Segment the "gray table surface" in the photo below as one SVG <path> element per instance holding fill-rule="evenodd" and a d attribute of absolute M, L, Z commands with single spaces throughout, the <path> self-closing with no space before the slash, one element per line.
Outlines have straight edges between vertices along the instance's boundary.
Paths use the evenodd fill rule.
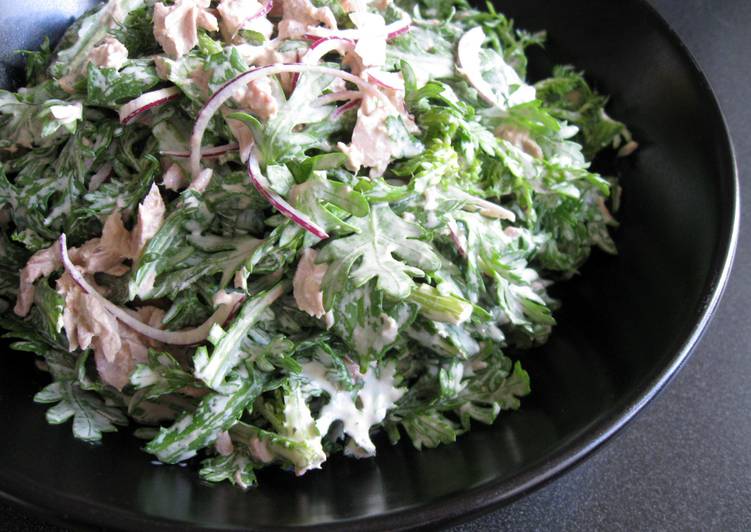
<path fill-rule="evenodd" d="M 629 426 L 586 461 L 534 493 L 492 513 L 453 528 L 454 532 L 485 530 L 751 530 L 751 330 L 749 304 L 751 300 L 751 241 L 745 238 L 751 227 L 751 189 L 743 178 L 751 174 L 751 0 L 650 0 L 681 36 L 706 73 L 715 90 L 726 115 L 737 152 L 741 184 L 741 238 L 732 277 L 723 300 L 703 340 L 672 383 Z M 58 531 L 62 529 L 41 522 L 16 507 L 0 502 L 0 530 Z"/>

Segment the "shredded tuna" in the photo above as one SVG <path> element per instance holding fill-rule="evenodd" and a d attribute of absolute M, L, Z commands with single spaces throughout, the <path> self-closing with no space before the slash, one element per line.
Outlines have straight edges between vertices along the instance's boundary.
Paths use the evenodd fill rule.
<path fill-rule="evenodd" d="M 64 91 L 71 94 L 75 93 L 75 85 L 78 80 L 87 67 L 88 64 L 92 63 L 101 68 L 114 68 L 118 70 L 124 66 L 128 59 L 128 53 L 127 48 L 114 37 L 108 36 L 90 51 L 80 68 L 59 79 L 59 84 Z"/>
<path fill-rule="evenodd" d="M 31 308 L 34 299 L 35 289 L 34 284 L 38 279 L 48 276 L 55 271 L 60 268 L 62 264 L 58 246 L 54 245 L 36 252 L 29 260 L 24 268 L 20 271 L 20 284 L 14 311 L 17 315 L 22 317 L 27 315 Z"/>
<path fill-rule="evenodd" d="M 399 88 L 393 89 L 385 88 L 381 88 L 381 92 L 385 95 L 402 118 L 408 131 L 415 133 L 419 132 L 419 128 L 415 122 L 413 117 L 408 110 L 405 101 L 404 81 L 401 73 L 389 73 L 394 77 L 395 85 Z"/>
<path fill-rule="evenodd" d="M 215 448 L 218 453 L 223 456 L 228 456 L 232 454 L 234 450 L 234 447 L 230 436 L 228 432 L 224 431 L 219 433 L 216 440 L 215 444 Z"/>
<path fill-rule="evenodd" d="M 340 150 L 347 155 L 347 167 L 355 173 L 362 166 L 371 168 L 370 175 L 376 177 L 383 174 L 391 160 L 395 149 L 394 143 L 388 133 L 386 122 L 387 118 L 393 115 L 393 110 L 386 107 L 381 99 L 366 95 L 358 111 L 356 124 L 352 134 L 352 139 L 349 146 L 341 142 L 337 145 Z"/>
<path fill-rule="evenodd" d="M 150 191 L 139 206 L 137 221 L 131 236 L 130 254 L 130 258 L 134 258 L 138 257 L 146 244 L 156 233 L 163 223 L 166 209 L 158 188 L 155 184 L 152 184 Z"/>
<path fill-rule="evenodd" d="M 71 256 L 74 262 L 81 267 L 84 273 L 91 274 L 102 272 L 111 275 L 119 276 L 125 274 L 130 269 L 121 263 L 125 260 L 138 257 L 145 244 L 150 240 L 161 226 L 164 217 L 165 207 L 156 185 L 152 185 L 150 192 L 139 206 L 137 221 L 132 233 L 125 229 L 119 212 L 114 212 L 107 218 L 103 230 L 102 237 L 89 240 L 81 248 L 71 250 Z"/>
<path fill-rule="evenodd" d="M 261 118 L 261 119 L 266 120 L 276 115 L 278 111 L 278 102 L 274 93 L 273 78 L 266 77 L 251 82 L 236 93 L 233 98 L 242 106 Z"/>
<path fill-rule="evenodd" d="M 137 222 L 132 234 L 124 227 L 121 215 L 118 211 L 111 213 L 105 222 L 101 237 L 91 239 L 78 248 L 71 248 L 69 252 L 72 261 L 86 274 L 104 273 L 115 276 L 121 276 L 128 272 L 130 268 L 123 264 L 123 260 L 137 258 L 146 242 L 152 238 L 163 222 L 165 207 L 157 187 L 153 185 L 151 190 L 139 208 Z M 33 302 L 35 291 L 34 284 L 38 279 L 48 276 L 63 266 L 58 245 L 53 245 L 34 254 L 21 271 L 16 305 L 13 311 L 20 316 L 27 316 Z M 71 302 L 78 304 L 80 300 L 71 295 Z M 67 286 L 63 281 L 62 288 Z"/>
<path fill-rule="evenodd" d="M 72 65 L 70 71 L 64 76 L 58 80 L 60 87 L 66 92 L 70 94 L 75 93 L 75 84 L 81 76 L 86 70 L 88 65 L 95 58 L 91 57 L 95 55 L 103 64 L 96 64 L 101 67 L 106 66 L 109 68 L 121 68 L 124 60 L 120 63 L 122 56 L 122 49 L 116 48 L 114 44 L 111 50 L 94 51 L 103 43 L 105 43 L 110 39 L 123 46 L 112 37 L 106 37 L 102 42 L 89 51 L 85 58 L 79 63 Z M 109 1 L 102 9 L 99 14 L 99 23 L 104 25 L 109 29 L 116 27 L 126 17 L 127 13 L 122 10 L 122 2 L 116 1 Z M 107 66 L 108 61 L 112 63 L 112 66 Z M 127 51 L 126 49 L 125 60 L 127 60 Z"/>
<path fill-rule="evenodd" d="M 117 322 L 119 337 L 121 341 L 121 347 L 113 359 L 108 358 L 105 351 L 100 348 L 100 342 L 96 338 L 93 343 L 95 347 L 94 354 L 98 373 L 104 382 L 120 390 L 129 383 L 131 374 L 137 365 L 147 362 L 149 347 L 158 347 L 157 343 L 142 336 L 121 323 Z M 133 313 L 142 321 L 154 327 L 161 327 L 164 311 L 154 307 L 146 306 Z"/>
<path fill-rule="evenodd" d="M 79 249 L 74 248 L 70 250 L 71 258 L 86 273 L 104 272 L 113 275 L 122 275 L 129 269 L 121 264 L 124 257 L 118 250 L 125 241 L 125 250 L 130 251 L 128 231 L 123 227 L 119 212 L 115 212 L 110 215 L 105 223 L 102 237 L 89 240 Z M 20 272 L 20 280 L 16 306 L 13 312 L 22 317 L 27 315 L 33 302 L 35 292 L 34 284 L 38 279 L 48 276 L 57 270 L 62 268 L 62 262 L 57 244 L 36 252 Z"/>
<path fill-rule="evenodd" d="M 118 324 L 116 320 L 101 304 L 97 298 L 83 291 L 66 272 L 57 282 L 57 291 L 64 296 L 65 304 L 63 315 L 63 321 L 70 351 L 90 348 L 96 339 L 95 349 L 110 362 L 114 361 L 122 346 Z"/>
<path fill-rule="evenodd" d="M 161 79 L 168 82 L 170 78 L 171 68 L 167 58 L 160 56 L 154 56 L 154 63 L 157 75 Z"/>
<path fill-rule="evenodd" d="M 277 38 L 269 41 L 260 46 L 256 46 L 246 43 L 237 45 L 235 48 L 249 66 L 259 66 L 276 65 L 282 63 L 297 63 L 300 59 L 299 53 L 297 49 L 292 49 L 284 51 L 280 51 L 278 46 L 285 42 Z M 285 93 L 289 95 L 294 87 L 293 82 L 295 78 L 295 74 L 279 74 L 277 77 Z"/>
<path fill-rule="evenodd" d="M 293 39 L 302 37 L 306 34 L 308 27 L 322 24 L 331 29 L 337 29 L 337 25 L 335 17 L 330 8 L 326 7 L 318 8 L 309 0 L 283 0 L 283 17 L 278 26 L 278 39 Z"/>
<path fill-rule="evenodd" d="M 208 11 L 210 0 L 177 0 L 174 5 L 168 6 L 160 2 L 156 3 L 154 7 L 154 37 L 168 55 L 174 59 L 179 59 L 198 44 L 198 27 L 211 31 L 219 31 L 218 22 L 215 16 Z"/>
<path fill-rule="evenodd" d="M 327 264 L 316 265 L 317 251 L 309 248 L 304 251 L 300 259 L 293 281 L 293 294 L 298 308 L 312 316 L 319 318 L 323 317 L 326 312 L 323 305 L 323 298 L 321 288 L 321 284 L 324 276 L 327 270 Z"/>
<path fill-rule="evenodd" d="M 121 69 L 128 60 L 128 50 L 121 42 L 112 36 L 109 36 L 104 39 L 95 47 L 91 51 L 89 55 L 90 62 L 101 68 L 113 68 L 117 70 Z"/>
<path fill-rule="evenodd" d="M 84 273 L 92 274 L 101 272 L 117 276 L 125 274 L 130 268 L 122 264 L 123 260 L 131 257 L 130 234 L 124 226 L 119 212 L 113 212 L 106 220 L 101 238 L 91 239 L 78 249 L 72 250 L 72 259 L 77 265 L 81 266 Z"/>
<path fill-rule="evenodd" d="M 528 133 L 517 128 L 506 126 L 501 126 L 496 131 L 497 136 L 509 142 L 523 151 L 532 157 L 539 159 L 543 158 L 543 151 L 536 141 L 530 137 Z"/>
<path fill-rule="evenodd" d="M 282 53 L 277 50 L 277 46 L 282 42 L 276 39 L 263 45 L 258 46 L 247 44 L 242 44 L 235 47 L 237 51 L 250 66 L 264 66 L 272 64 L 290 62 L 295 56 L 294 52 Z"/>
<path fill-rule="evenodd" d="M 200 65 L 194 70 L 190 74 L 190 78 L 196 86 L 200 89 L 202 94 L 207 98 L 210 96 L 211 92 L 209 86 L 211 75 L 211 71 L 204 68 L 204 65 Z"/>
<path fill-rule="evenodd" d="M 248 65 L 253 66 L 264 66 L 278 64 L 298 62 L 299 60 L 298 51 L 294 49 L 282 52 L 278 50 L 278 46 L 284 42 L 279 39 L 275 39 L 260 46 L 245 44 L 238 45 L 236 48 Z M 288 94 L 292 91 L 293 87 L 294 74 L 281 74 L 277 76 L 284 91 Z"/>
<path fill-rule="evenodd" d="M 265 39 L 269 39 L 273 31 L 273 24 L 264 16 L 255 17 L 251 19 L 252 15 L 259 12 L 262 8 L 262 4 L 255 0 L 222 0 L 219 4 L 217 8 L 220 18 L 220 22 L 219 26 L 223 39 L 229 42 L 235 41 L 239 31 L 244 29 L 260 33 Z"/>
<path fill-rule="evenodd" d="M 163 185 L 169 190 L 176 191 L 181 190 L 187 186 L 188 181 L 179 165 L 173 163 L 168 168 L 164 174 L 162 180 Z"/>

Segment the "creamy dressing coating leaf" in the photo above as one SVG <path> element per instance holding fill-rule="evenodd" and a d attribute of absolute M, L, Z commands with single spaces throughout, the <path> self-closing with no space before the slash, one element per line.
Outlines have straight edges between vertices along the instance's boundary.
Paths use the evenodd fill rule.
<path fill-rule="evenodd" d="M 606 114 L 605 102 L 573 68 L 561 67 L 535 85 L 525 83 L 526 47 L 540 43 L 543 36 L 518 30 L 503 15 L 450 0 L 390 2 L 284 0 L 267 15 L 256 0 L 179 0 L 170 3 L 111 0 L 73 25 L 58 49 L 28 53 L 29 87 L 0 94 L 0 305 L 15 305 L 19 316 L 7 315 L 2 322 L 19 340 L 13 347 L 36 354 L 55 382 L 37 399 L 57 403 L 47 416 L 54 424 L 73 418 L 74 436 L 94 441 L 130 417 L 151 440 L 145 449 L 164 462 L 178 462 L 202 454 L 202 478 L 252 487 L 257 469 L 273 464 L 300 474 L 320 467 L 333 452 L 359 457 L 375 454 L 372 434 L 383 429 L 394 442 L 405 433 L 418 449 L 452 442 L 475 422 L 490 423 L 530 391 L 528 375 L 503 353 L 543 343 L 552 331 L 557 304 L 548 294 L 549 283 L 573 276 L 595 246 L 611 253 L 619 191 L 615 181 L 592 172 L 589 161 L 605 146 L 626 157 L 639 147 L 626 127 Z M 200 178 L 190 183 L 189 150 L 192 127 L 203 106 L 226 83 L 251 67 L 303 61 L 350 72 L 363 81 L 358 86 L 322 72 L 268 76 L 240 86 L 210 120 L 204 134 Z M 97 297 L 81 289 L 62 268 L 53 244 L 64 231 L 70 244 L 69 256 L 101 294 L 149 327 L 137 333 L 113 317 Z M 195 346 L 163 345 L 148 337 L 195 327 L 209 318 L 218 302 L 246 301 Z M 284 217 L 249 180 L 245 163 L 253 149 L 271 190 L 286 201 Z M 166 89 L 175 99 L 146 105 L 130 124 L 119 124 L 120 107 L 156 89 Z M 310 35 L 342 36 L 335 52 L 312 61 L 319 45 Z M 296 224 L 306 218 L 330 236 L 324 240 Z"/>

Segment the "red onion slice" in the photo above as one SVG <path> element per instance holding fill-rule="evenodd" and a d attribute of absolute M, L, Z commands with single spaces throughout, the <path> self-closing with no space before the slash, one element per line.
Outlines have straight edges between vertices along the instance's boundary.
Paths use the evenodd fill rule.
<path fill-rule="evenodd" d="M 361 104 L 361 99 L 357 98 L 352 100 L 333 111 L 330 117 L 335 120 L 340 118 L 344 114 L 348 111 L 357 107 Z"/>
<path fill-rule="evenodd" d="M 355 41 L 359 40 L 361 36 L 360 30 L 355 29 L 335 30 L 323 27 L 308 28 L 308 32 L 304 36 L 306 39 L 315 40 L 328 37 L 331 38 L 338 38 L 347 39 Z M 387 39 L 392 39 L 409 31 L 412 23 L 411 17 L 405 14 L 403 18 L 386 26 Z"/>
<path fill-rule="evenodd" d="M 256 158 L 255 153 L 251 152 L 247 162 L 247 166 L 248 174 L 252 184 L 261 195 L 276 209 L 283 215 L 293 222 L 318 238 L 322 240 L 328 239 L 329 235 L 306 215 L 293 207 L 267 185 L 266 179 L 262 174 Z"/>
<path fill-rule="evenodd" d="M 193 345 L 204 341 L 208 336 L 210 330 L 214 324 L 223 324 L 243 298 L 228 298 L 229 300 L 220 304 L 212 316 L 197 328 L 181 331 L 166 331 L 152 327 L 142 322 L 132 315 L 124 308 L 119 307 L 105 298 L 88 282 L 80 271 L 72 262 L 68 254 L 66 234 L 62 233 L 59 239 L 60 253 L 65 270 L 82 290 L 89 295 L 97 299 L 112 316 L 141 335 L 166 344 L 177 345 Z"/>
<path fill-rule="evenodd" d="M 274 4 L 273 0 L 268 0 L 264 2 L 260 9 L 246 19 L 244 23 L 249 22 L 257 18 L 265 16 L 273 9 Z"/>
<path fill-rule="evenodd" d="M 461 257 L 466 258 L 467 256 L 467 251 L 465 243 L 463 241 L 459 231 L 459 228 L 455 220 L 453 218 L 448 221 L 447 226 L 449 231 L 450 237 L 456 248 L 458 253 Z"/>
<path fill-rule="evenodd" d="M 152 108 L 162 105 L 179 97 L 181 93 L 180 89 L 176 87 L 170 87 L 145 93 L 133 100 L 125 104 L 120 108 L 119 112 L 120 124 L 126 125 L 145 112 Z"/>
<path fill-rule="evenodd" d="M 239 148 L 239 144 L 235 143 L 231 143 L 229 144 L 203 148 L 201 151 L 201 155 L 202 159 L 218 158 L 230 152 L 237 151 Z M 190 158 L 190 151 L 169 150 L 160 151 L 160 154 L 176 158 Z"/>
<path fill-rule="evenodd" d="M 329 104 L 334 102 L 348 100 L 353 100 L 360 99 L 363 97 L 359 91 L 345 90 L 322 95 L 318 99 L 317 97 L 316 103 L 321 106 Z"/>
<path fill-rule="evenodd" d="M 254 68 L 239 75 L 226 83 L 214 93 L 201 110 L 196 120 L 191 138 L 191 149 L 190 166 L 193 179 L 201 173 L 201 144 L 205 131 L 209 124 L 212 117 L 226 101 L 230 99 L 239 86 L 247 84 L 257 79 L 272 75 L 284 73 L 297 73 L 314 72 L 340 78 L 350 82 L 357 86 L 363 91 L 382 98 L 388 103 L 387 98 L 379 92 L 374 85 L 350 73 L 333 68 L 315 65 L 296 64 L 276 64 Z"/>
<path fill-rule="evenodd" d="M 301 62 L 304 64 L 318 64 L 321 58 L 332 51 L 337 51 L 340 55 L 344 55 L 348 51 L 354 48 L 355 44 L 353 40 L 340 37 L 325 37 L 315 41 L 303 56 Z"/>
<path fill-rule="evenodd" d="M 390 40 L 408 32 L 411 27 L 411 19 L 407 17 L 402 19 L 387 26 L 387 38 Z"/>
<path fill-rule="evenodd" d="M 376 69 L 367 69 L 365 72 L 369 80 L 378 86 L 392 90 L 399 91 L 404 91 L 405 87 L 404 81 L 398 73 L 388 72 Z"/>
<path fill-rule="evenodd" d="M 292 94 L 297 87 L 300 75 L 299 73 L 293 73 L 289 85 L 289 92 L 286 93 L 288 96 Z M 300 50 L 295 50 L 295 62 L 300 64 L 301 60 L 301 55 Z"/>

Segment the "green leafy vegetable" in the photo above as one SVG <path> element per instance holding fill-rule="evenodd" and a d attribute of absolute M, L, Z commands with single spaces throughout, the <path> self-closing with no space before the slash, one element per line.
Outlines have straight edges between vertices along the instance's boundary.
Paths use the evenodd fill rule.
<path fill-rule="evenodd" d="M 100 398 L 93 394 L 82 390 L 79 384 L 71 381 L 58 381 L 50 384 L 34 396 L 35 402 L 46 404 L 57 403 L 46 412 L 46 419 L 51 424 L 61 424 L 73 418 L 72 430 L 75 437 L 85 441 L 101 441 L 103 433 L 117 431 L 116 425 L 127 425 L 127 418 L 118 408 L 105 405 Z"/>
<path fill-rule="evenodd" d="M 87 71 L 87 80 L 86 103 L 93 106 L 100 106 L 116 109 L 124 103 L 141 95 L 151 89 L 160 82 L 153 64 L 150 60 L 133 60 L 126 67 L 119 71 L 113 68 L 100 68 L 90 62 Z"/>
<path fill-rule="evenodd" d="M 196 377 L 202 380 L 210 387 L 218 391 L 225 389 L 224 380 L 227 375 L 241 360 L 244 354 L 243 346 L 250 329 L 260 317 L 264 310 L 283 294 L 285 286 L 281 284 L 274 287 L 267 292 L 263 292 L 245 302 L 237 317 L 230 328 L 226 332 L 218 325 L 214 325 L 209 335 L 209 342 L 215 347 L 210 356 L 206 347 L 200 347 L 196 352 L 194 359 L 195 373 Z"/>
<path fill-rule="evenodd" d="M 46 418 L 55 425 L 72 419 L 74 437 L 92 442 L 132 421 L 137 436 L 148 440 L 145 450 L 167 464 L 199 458 L 201 479 L 251 488 L 260 469 L 273 465 L 301 474 L 320 467 L 335 452 L 360 458 L 375 455 L 374 435 L 382 429 L 395 444 L 404 434 L 417 449 L 452 443 L 476 423 L 493 424 L 502 411 L 518 409 L 531 389 L 528 373 L 508 356 L 545 342 L 554 330 L 559 303 L 549 295 L 550 284 L 575 276 L 595 248 L 616 254 L 613 230 L 621 191 L 615 177 L 599 175 L 592 161 L 630 154 L 639 147 L 624 124 L 607 116 L 606 101 L 574 67 L 555 67 L 550 77 L 528 85 L 526 49 L 543 43 L 544 34 L 524 32 L 489 4 L 479 10 L 465 0 L 406 0 L 368 4 L 366 12 L 347 13 L 338 0 L 312 0 L 319 16 L 331 14 L 348 40 L 295 38 L 294 2 L 286 4 L 284 20 L 260 14 L 232 28 L 231 2 L 187 3 L 108 0 L 75 21 L 55 49 L 46 40 L 38 51 L 25 51 L 27 87 L 0 91 L 0 320 L 13 349 L 27 353 L 53 379 L 34 399 L 50 405 Z M 162 90 L 177 97 L 145 104 L 134 120 L 122 125 L 118 115 Z M 179 25 L 189 49 L 172 50 L 170 32 Z M 387 39 L 377 27 L 401 28 L 410 17 L 409 30 Z M 267 179 L 261 186 L 247 174 L 255 161 Z M 326 36 L 331 28 L 306 22 L 305 33 Z"/>
<path fill-rule="evenodd" d="M 219 433 L 228 430 L 238 419 L 245 408 L 249 406 L 262 391 L 262 382 L 259 376 L 250 371 L 241 368 L 229 377 L 226 394 L 212 393 L 203 398 L 194 412 L 184 414 L 168 429 L 162 428 L 156 437 L 147 444 L 146 451 L 155 455 L 162 461 L 168 463 L 176 463 L 191 458 L 201 449 L 214 443 Z"/>
<path fill-rule="evenodd" d="M 318 258 L 319 262 L 331 262 L 323 282 L 324 305 L 330 308 L 348 278 L 357 286 L 361 286 L 373 278 L 377 278 L 377 287 L 388 295 L 396 299 L 403 299 L 407 297 L 414 283 L 411 277 L 424 275 L 439 268 L 441 261 L 430 245 L 417 239 L 423 235 L 421 228 L 396 216 L 388 206 L 378 205 L 372 208 L 369 217 L 351 220 L 351 225 L 357 230 L 356 234 L 333 241 L 323 248 Z"/>

